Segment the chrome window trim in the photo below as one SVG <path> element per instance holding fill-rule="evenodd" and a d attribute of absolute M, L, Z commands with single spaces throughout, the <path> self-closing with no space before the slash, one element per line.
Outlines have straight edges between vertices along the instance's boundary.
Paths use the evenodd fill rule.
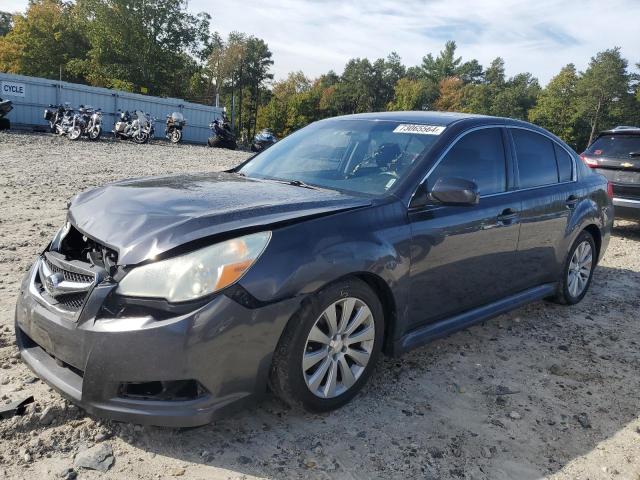
<path fill-rule="evenodd" d="M 494 128 L 519 129 L 526 130 L 543 136 L 563 149 L 569 155 L 572 160 L 572 180 L 565 182 L 559 182 L 550 184 L 504 191 L 491 194 L 480 195 L 480 198 L 487 198 L 507 194 L 549 187 L 557 185 L 563 185 L 577 182 L 577 168 L 575 155 L 545 132 L 541 132 L 530 127 L 515 125 L 490 124 L 477 126 L 461 132 L 441 154 L 437 159 L 418 184 L 411 196 L 407 207 L 409 210 L 412 201 L 421 185 L 425 183 L 428 178 L 438 166 L 451 149 L 463 138 L 468 134 L 483 129 Z M 505 145 L 505 156 L 508 154 L 507 150 Z M 512 156 L 515 157 L 515 152 L 512 152 Z"/>

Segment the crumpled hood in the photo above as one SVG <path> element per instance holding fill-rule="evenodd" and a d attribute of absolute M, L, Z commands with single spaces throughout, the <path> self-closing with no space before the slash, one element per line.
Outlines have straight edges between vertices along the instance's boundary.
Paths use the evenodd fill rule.
<path fill-rule="evenodd" d="M 301 218 L 369 205 L 371 200 L 327 190 L 314 190 L 271 181 L 248 178 L 229 173 L 209 173 L 205 174 L 176 175 L 128 180 L 110 184 L 81 193 L 73 199 L 69 211 L 69 219 L 81 232 L 118 251 L 118 263 L 122 265 L 136 264 L 191 241 L 240 229 L 262 227 Z"/>

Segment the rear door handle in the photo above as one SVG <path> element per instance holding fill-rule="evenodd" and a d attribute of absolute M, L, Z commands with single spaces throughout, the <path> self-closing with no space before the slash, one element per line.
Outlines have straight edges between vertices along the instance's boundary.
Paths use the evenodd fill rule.
<path fill-rule="evenodd" d="M 511 208 L 507 208 L 499 215 L 498 215 L 497 219 L 500 224 L 507 225 L 511 224 L 516 223 L 519 217 L 519 212 Z"/>
<path fill-rule="evenodd" d="M 572 195 L 567 198 L 566 203 L 567 208 L 572 209 L 576 206 L 579 200 L 578 196 Z"/>

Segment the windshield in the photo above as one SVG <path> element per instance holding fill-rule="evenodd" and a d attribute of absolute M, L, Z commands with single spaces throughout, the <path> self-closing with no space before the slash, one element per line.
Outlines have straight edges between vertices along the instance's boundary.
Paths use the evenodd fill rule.
<path fill-rule="evenodd" d="M 381 195 L 391 192 L 400 179 L 409 171 L 416 159 L 431 148 L 444 128 L 403 124 L 399 122 L 359 120 L 336 120 L 315 123 L 296 132 L 252 159 L 239 172 L 250 177 L 302 182 L 310 185 L 375 195 Z"/>
<path fill-rule="evenodd" d="M 613 135 L 604 135 L 595 140 L 592 145 L 590 145 L 586 152 L 588 154 L 599 156 L 623 158 L 628 158 L 633 153 L 640 153 L 640 135 L 628 135 L 617 134 Z"/>

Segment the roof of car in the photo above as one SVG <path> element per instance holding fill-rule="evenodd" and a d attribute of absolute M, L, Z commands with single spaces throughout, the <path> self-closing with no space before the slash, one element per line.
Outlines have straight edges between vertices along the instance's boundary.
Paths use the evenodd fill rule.
<path fill-rule="evenodd" d="M 406 122 L 413 122 L 423 124 L 432 124 L 445 126 L 457 121 L 465 119 L 477 119 L 484 118 L 488 119 L 497 118 L 482 115 L 453 112 L 421 111 L 395 111 L 391 112 L 382 112 L 362 113 L 337 117 L 341 119 L 384 120 Z"/>
<path fill-rule="evenodd" d="M 627 134 L 640 135 L 640 127 L 630 126 L 619 126 L 612 129 L 600 132 L 600 135 L 621 134 Z"/>

